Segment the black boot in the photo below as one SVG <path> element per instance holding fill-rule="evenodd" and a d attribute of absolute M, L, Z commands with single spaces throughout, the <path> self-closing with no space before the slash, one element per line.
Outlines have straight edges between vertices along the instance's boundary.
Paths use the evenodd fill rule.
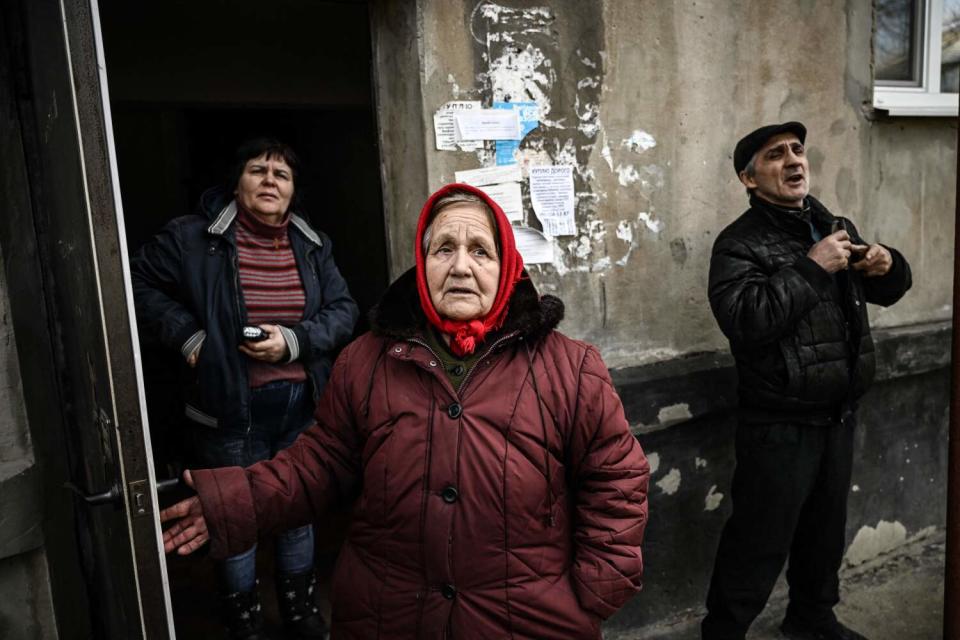
<path fill-rule="evenodd" d="M 316 603 L 316 578 L 312 569 L 302 574 L 278 574 L 276 582 L 277 599 L 284 626 L 290 640 L 321 640 L 328 637 L 328 629 Z"/>
<path fill-rule="evenodd" d="M 781 630 L 784 636 L 791 640 L 867 640 L 863 635 L 847 627 L 835 619 L 817 623 L 811 623 L 796 619 L 788 615 L 784 620 L 781 626 Z"/>
<path fill-rule="evenodd" d="M 228 639 L 233 640 L 268 640 L 263 630 L 263 620 L 258 593 L 255 589 L 248 592 L 236 592 L 223 595 L 221 602 L 223 620 L 229 630 Z"/>

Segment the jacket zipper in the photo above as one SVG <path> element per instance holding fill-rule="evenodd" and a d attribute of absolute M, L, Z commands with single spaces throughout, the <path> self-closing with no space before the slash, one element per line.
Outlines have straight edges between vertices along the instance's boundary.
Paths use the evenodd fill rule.
<path fill-rule="evenodd" d="M 316 288 L 318 291 L 320 287 L 319 278 L 319 274 L 312 257 L 312 253 L 317 250 L 316 246 L 308 245 L 304 253 L 302 264 L 298 259 L 294 244 L 293 238 L 289 231 L 288 226 L 288 233 L 291 248 L 304 291 L 304 308 L 303 317 L 306 318 L 309 307 L 308 289 L 304 275 L 304 271 L 308 271 L 307 276 L 312 276 L 314 285 L 311 289 Z M 316 404 L 319 400 L 318 385 L 311 367 L 307 366 L 304 361 L 304 368 L 311 385 L 311 396 Z M 305 347 L 301 347 L 301 354 L 308 345 Z"/>
<path fill-rule="evenodd" d="M 464 390 L 473 373 L 482 362 L 501 344 L 517 336 L 519 332 L 515 332 L 502 337 L 493 343 L 485 353 L 480 357 L 475 365 L 467 373 L 460 386 L 460 391 Z"/>
<path fill-rule="evenodd" d="M 461 393 L 465 388 L 473 373 L 484 360 L 501 344 L 517 336 L 520 332 L 513 332 L 513 333 L 503 336 L 494 342 L 477 361 L 464 378 L 460 385 L 459 390 L 454 390 L 458 399 L 461 398 Z M 425 342 L 417 338 L 409 338 L 408 341 L 422 346 L 428 350 L 439 363 L 443 362 L 437 353 Z"/>
<path fill-rule="evenodd" d="M 236 327 L 237 335 L 242 335 L 242 327 L 245 323 L 246 317 L 242 310 L 241 301 L 241 289 L 239 275 L 239 261 L 238 252 L 235 246 L 228 243 L 229 249 L 232 253 L 231 257 L 234 271 L 234 296 L 237 312 L 237 316 L 238 326 Z M 242 388 L 247 389 L 246 426 L 246 432 L 249 433 L 251 428 L 250 407 L 249 378 L 249 374 L 245 365 L 241 367 L 240 372 L 243 384 Z M 242 356 L 241 363 L 243 363 Z"/>

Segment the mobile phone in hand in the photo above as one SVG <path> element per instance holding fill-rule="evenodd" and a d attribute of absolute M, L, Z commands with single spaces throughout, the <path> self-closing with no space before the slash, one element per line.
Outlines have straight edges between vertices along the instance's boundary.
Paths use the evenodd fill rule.
<path fill-rule="evenodd" d="M 268 338 L 268 333 L 258 326 L 250 325 L 242 326 L 242 336 L 244 341 L 251 342 L 257 342 L 265 340 Z"/>
<path fill-rule="evenodd" d="M 865 245 L 867 244 L 862 238 L 850 232 L 844 219 L 838 218 L 831 223 L 831 234 L 841 230 L 846 231 L 848 235 L 850 242 L 855 245 Z M 852 251 L 847 263 L 854 264 L 863 258 L 863 251 Z"/>

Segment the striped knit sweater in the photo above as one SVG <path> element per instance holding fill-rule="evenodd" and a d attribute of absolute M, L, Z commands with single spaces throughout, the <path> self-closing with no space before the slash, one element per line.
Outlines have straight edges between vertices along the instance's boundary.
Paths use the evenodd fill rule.
<path fill-rule="evenodd" d="M 272 225 L 241 209 L 238 214 L 236 229 L 240 282 L 249 325 L 274 324 L 290 327 L 302 321 L 305 304 L 305 295 L 288 235 L 289 215 L 278 225 Z M 302 381 L 306 379 L 306 370 L 300 362 L 281 362 L 273 364 L 247 358 L 250 388 L 255 388 L 276 380 Z"/>

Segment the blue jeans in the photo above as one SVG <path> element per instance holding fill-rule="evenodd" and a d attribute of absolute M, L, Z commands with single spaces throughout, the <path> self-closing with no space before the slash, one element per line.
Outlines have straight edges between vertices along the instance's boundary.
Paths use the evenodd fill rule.
<path fill-rule="evenodd" d="M 192 449 L 196 464 L 206 468 L 229 466 L 247 467 L 259 461 L 270 459 L 293 442 L 302 431 L 312 424 L 314 405 L 308 382 L 294 383 L 287 381 L 276 381 L 251 390 L 251 421 L 247 432 L 225 429 L 215 429 L 194 425 L 190 432 Z M 276 565 L 280 574 L 299 574 L 313 568 L 314 556 L 314 536 L 312 524 L 280 533 L 276 540 Z M 256 544 L 246 551 L 217 563 L 223 589 L 227 593 L 252 591 L 256 585 Z"/>

